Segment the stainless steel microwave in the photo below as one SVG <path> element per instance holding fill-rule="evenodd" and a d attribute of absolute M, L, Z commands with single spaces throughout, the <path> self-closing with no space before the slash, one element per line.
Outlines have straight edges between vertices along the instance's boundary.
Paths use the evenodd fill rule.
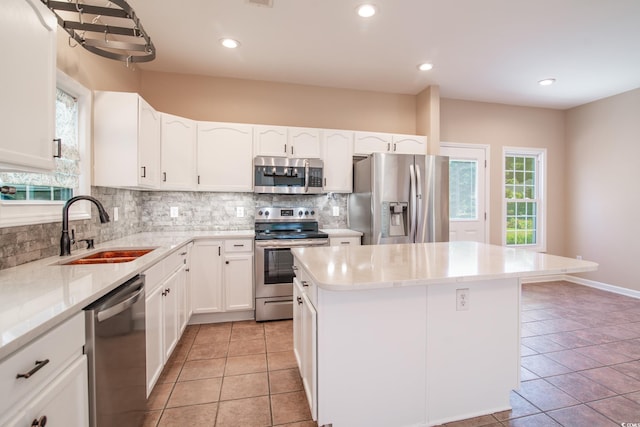
<path fill-rule="evenodd" d="M 323 161 L 319 159 L 310 159 L 275 157 L 263 157 L 259 156 L 254 158 L 254 193 L 261 193 L 288 194 L 318 194 L 323 192 Z"/>

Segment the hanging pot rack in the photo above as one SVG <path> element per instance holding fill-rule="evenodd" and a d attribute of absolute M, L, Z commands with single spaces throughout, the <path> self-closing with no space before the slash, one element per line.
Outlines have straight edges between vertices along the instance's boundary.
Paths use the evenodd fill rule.
<path fill-rule="evenodd" d="M 92 53 L 108 58 L 125 62 L 127 66 L 131 63 L 139 63 L 152 61 L 156 55 L 156 50 L 135 12 L 125 0 L 119 0 L 101 1 L 107 6 L 101 6 L 87 1 L 73 0 L 63 1 L 41 0 L 56 16 L 58 24 L 69 34 L 69 42 L 71 46 L 71 39 Z"/>

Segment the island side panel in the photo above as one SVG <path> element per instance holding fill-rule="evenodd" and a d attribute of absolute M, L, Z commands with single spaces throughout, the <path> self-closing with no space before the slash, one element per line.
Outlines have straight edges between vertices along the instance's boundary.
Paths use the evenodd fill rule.
<path fill-rule="evenodd" d="M 428 425 L 434 425 L 510 409 L 510 391 L 519 387 L 520 350 L 520 283 L 517 278 L 496 280 L 435 285 L 427 287 L 427 401 Z M 468 289 L 467 310 L 458 310 L 456 293 L 458 289 Z"/>
<path fill-rule="evenodd" d="M 369 427 L 408 426 L 425 425 L 426 395 L 425 383 L 426 373 L 426 287 L 421 286 L 355 291 L 328 291 L 322 288 L 318 289 L 317 313 L 318 353 L 318 425 L 331 424 L 335 427 Z"/>

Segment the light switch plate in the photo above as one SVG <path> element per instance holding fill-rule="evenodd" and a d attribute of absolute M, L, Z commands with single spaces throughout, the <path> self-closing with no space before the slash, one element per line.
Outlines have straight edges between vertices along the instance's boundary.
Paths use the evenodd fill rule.
<path fill-rule="evenodd" d="M 177 218 L 179 215 L 179 211 L 178 207 L 170 207 L 170 217 L 173 218 Z"/>
<path fill-rule="evenodd" d="M 236 216 L 239 218 L 241 218 L 245 216 L 245 214 L 244 207 L 239 206 L 241 207 L 236 207 Z"/>
<path fill-rule="evenodd" d="M 118 221 L 119 217 L 119 209 L 118 207 L 114 207 L 113 210 L 113 220 L 114 222 Z"/>
<path fill-rule="evenodd" d="M 334 206 L 332 210 L 332 215 L 335 216 L 339 216 L 339 208 L 338 206 Z"/>

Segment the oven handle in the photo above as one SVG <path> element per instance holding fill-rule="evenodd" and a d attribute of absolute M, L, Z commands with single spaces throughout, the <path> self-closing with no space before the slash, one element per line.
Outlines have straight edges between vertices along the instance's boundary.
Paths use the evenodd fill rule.
<path fill-rule="evenodd" d="M 284 241 L 256 241 L 256 248 L 277 248 L 298 247 L 321 246 L 327 246 L 329 242 L 328 239 L 299 240 L 297 241 L 289 239 Z"/>

